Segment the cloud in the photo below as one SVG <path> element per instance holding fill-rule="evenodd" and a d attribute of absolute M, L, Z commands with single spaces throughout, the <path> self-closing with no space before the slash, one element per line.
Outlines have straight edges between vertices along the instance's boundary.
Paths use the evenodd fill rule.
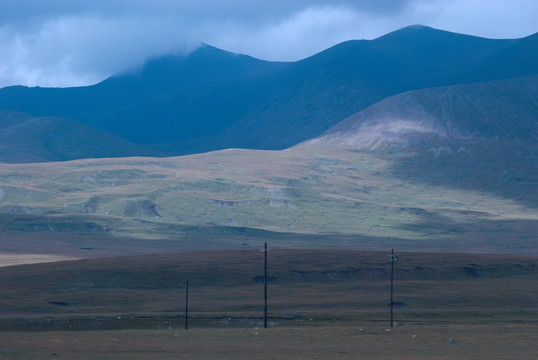
<path fill-rule="evenodd" d="M 269 23 L 253 30 L 235 23 L 228 24 L 224 31 L 213 36 L 209 41 L 213 45 L 235 52 L 244 53 L 260 58 L 269 60 L 290 61 L 299 60 L 336 44 L 350 39 L 365 38 L 372 38 L 384 33 L 386 29 L 394 30 L 399 27 L 391 27 L 384 19 L 383 15 L 374 15 L 361 12 L 346 6 L 322 6 L 318 7 L 308 7 L 274 23 Z"/>
<path fill-rule="evenodd" d="M 92 83 L 102 80 L 106 76 L 138 66 L 148 58 L 167 53 L 187 52 L 198 46 L 200 42 L 186 35 L 179 20 L 175 18 L 142 18 L 128 17 L 117 19 L 88 16 L 71 16 L 52 19 L 42 24 L 37 31 L 14 33 L 5 28 L 0 30 L 0 53 L 5 54 L 0 65 L 0 78 L 1 82 L 36 84 L 43 86 L 69 86 Z"/>
<path fill-rule="evenodd" d="M 147 59 L 167 53 L 191 51 L 203 42 L 228 50 L 271 60 L 299 60 L 348 39 L 371 39 L 405 26 L 418 23 L 442 29 L 488 37 L 520 37 L 538 31 L 538 3 L 534 0 L 376 0 L 226 0 L 100 0 L 84 1 L 62 0 L 3 0 L 0 17 L 0 87 L 15 84 L 50 86 L 68 86 L 92 84 L 110 75 L 139 66 Z"/>
<path fill-rule="evenodd" d="M 228 50 L 274 60 L 296 60 L 358 35 L 365 22 L 353 8 L 360 7 L 364 13 L 378 14 L 397 11 L 406 1 L 390 0 L 372 1 L 284 0 L 260 1 L 242 0 L 218 1 L 210 0 L 186 1 L 159 0 L 150 2 L 145 0 L 95 0 L 88 2 L 65 0 L 7 0 L 0 15 L 0 51 L 4 56 L 0 63 L 0 87 L 12 84 L 51 86 L 71 86 L 95 83 L 110 75 L 141 65 L 148 58 L 172 52 L 190 51 L 203 41 Z"/>
<path fill-rule="evenodd" d="M 454 0 L 450 1 L 438 0 L 431 0 L 427 1 L 415 1 L 410 9 L 416 18 L 426 20 L 430 26 L 455 32 L 490 38 L 517 38 L 530 35 L 538 31 L 538 2 L 534 0 Z"/>

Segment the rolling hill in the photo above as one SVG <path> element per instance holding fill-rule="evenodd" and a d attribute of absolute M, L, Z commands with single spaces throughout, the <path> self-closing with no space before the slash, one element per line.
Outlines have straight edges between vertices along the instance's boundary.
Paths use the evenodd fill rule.
<path fill-rule="evenodd" d="M 128 142 L 122 138 L 90 127 L 68 119 L 53 117 L 34 117 L 28 114 L 17 112 L 0 110 L 0 162 L 8 163 L 60 161 L 64 161 L 90 157 L 112 157 L 150 155 L 158 156 L 163 154 L 155 150 Z"/>
<path fill-rule="evenodd" d="M 389 96 L 410 90 L 538 74 L 538 65 L 535 60 L 538 47 L 538 35 L 512 40 L 493 40 L 452 33 L 421 26 L 411 26 L 370 41 L 360 40 L 342 43 L 304 60 L 287 63 L 269 62 L 231 53 L 206 45 L 186 56 L 171 55 L 149 61 L 141 70 L 114 76 L 92 86 L 72 88 L 32 88 L 17 86 L 0 89 L 0 109 L 25 112 L 37 117 L 57 117 L 66 118 L 168 155 L 182 155 L 236 147 L 256 149 L 283 149 L 320 135 L 345 118 Z M 96 157 L 81 150 L 79 158 Z"/>
<path fill-rule="evenodd" d="M 164 248 L 185 251 L 203 248 L 250 248 L 268 240 L 283 247 L 382 249 L 393 247 L 415 251 L 446 251 L 492 253 L 538 254 L 538 242 L 535 234 L 538 227 L 537 152 L 538 76 L 409 91 L 388 98 L 346 119 L 320 137 L 281 151 L 234 149 L 171 158 L 134 158 L 96 159 L 30 164 L 4 164 L 0 169 L 0 225 L 3 247 L 11 250 L 31 246 L 34 250 L 46 234 L 61 234 L 71 240 L 55 243 L 63 254 L 89 249 L 100 255 L 118 240 L 135 239 L 136 247 L 157 252 Z M 133 254 L 133 245 L 122 251 Z M 114 254 L 121 254 L 122 249 L 114 248 Z M 38 251 L 54 251 L 52 246 Z"/>
<path fill-rule="evenodd" d="M 520 144 L 528 150 L 529 155 L 533 157 L 538 138 L 538 75 L 505 80 L 444 87 L 439 87 L 407 92 L 390 97 L 342 121 L 312 142 L 320 145 L 345 147 L 350 149 L 386 152 L 413 150 L 423 153 L 431 152 L 436 154 L 457 152 L 459 147 L 465 145 L 472 145 L 473 141 L 480 139 L 496 139 Z M 432 149 L 432 145 L 448 147 L 443 151 Z M 504 144 L 503 152 L 510 148 Z"/>
<path fill-rule="evenodd" d="M 404 179 L 439 186 L 478 191 L 485 191 L 526 204 L 534 208 L 538 205 L 538 193 L 535 188 L 538 177 L 538 75 L 496 81 L 425 89 L 403 93 L 386 99 L 344 120 L 319 137 L 296 147 L 323 148 L 361 153 L 369 153 L 378 158 L 400 158 L 391 171 Z"/>

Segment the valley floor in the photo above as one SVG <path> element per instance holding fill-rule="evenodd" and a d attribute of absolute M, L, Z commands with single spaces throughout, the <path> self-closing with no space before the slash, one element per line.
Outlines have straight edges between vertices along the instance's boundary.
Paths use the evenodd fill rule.
<path fill-rule="evenodd" d="M 179 359 L 365 359 L 528 359 L 538 357 L 538 289 L 534 285 L 538 279 L 537 258 L 532 256 L 397 252 L 394 274 L 394 316 L 397 326 L 390 329 L 390 265 L 386 252 L 365 251 L 303 250 L 272 249 L 268 254 L 268 329 L 263 329 L 263 253 L 257 250 L 204 252 L 143 256 L 114 257 L 0 267 L 0 359 Z M 189 279 L 189 329 L 185 330 L 185 281 Z"/>
<path fill-rule="evenodd" d="M 10 360 L 55 358 L 60 359 L 92 359 L 143 360 L 191 359 L 395 359 L 529 359 L 538 357 L 538 323 L 429 324 L 419 323 L 402 324 L 388 331 L 384 324 L 366 322 L 353 325 L 338 325 L 332 324 L 276 327 L 267 329 L 255 328 L 220 328 L 172 329 L 97 331 L 8 332 L 1 332 L 0 343 L 0 359 Z"/>

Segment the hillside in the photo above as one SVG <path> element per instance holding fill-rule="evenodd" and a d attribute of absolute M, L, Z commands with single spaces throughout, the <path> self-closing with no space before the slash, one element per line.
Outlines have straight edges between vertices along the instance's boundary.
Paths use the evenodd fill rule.
<path fill-rule="evenodd" d="M 9 87 L 0 90 L 0 108 L 23 111 L 38 116 L 58 116 L 76 121 L 140 144 L 154 144 L 154 147 L 169 148 L 168 143 L 185 141 L 206 136 L 227 126 L 259 104 L 259 98 L 265 91 L 259 80 L 270 76 L 275 68 L 280 68 L 281 64 L 267 62 L 223 51 L 206 45 L 189 55 L 171 55 L 148 61 L 143 68 L 129 73 L 119 74 L 93 86 L 70 88 L 45 88 Z"/>
<path fill-rule="evenodd" d="M 527 75 L 538 73 L 538 66 L 534 60 L 538 43 L 538 35 L 512 40 L 493 40 L 452 33 L 421 26 L 411 26 L 370 41 L 351 41 L 340 44 L 304 60 L 291 63 L 267 62 L 223 51 L 206 45 L 187 56 L 172 55 L 150 61 L 141 70 L 115 76 L 93 86 L 65 89 L 14 87 L 0 88 L 0 108 L 25 112 L 37 116 L 50 116 L 67 118 L 170 155 L 180 155 L 236 147 L 259 149 L 282 149 L 319 135 L 345 118 L 389 96 L 410 90 Z"/>
<path fill-rule="evenodd" d="M 126 254 L 171 250 L 232 249 L 258 246 L 265 241 L 291 248 L 383 249 L 393 247 L 415 251 L 444 251 L 482 253 L 538 254 L 538 243 L 535 232 L 538 225 L 537 152 L 538 75 L 512 79 L 411 91 L 388 98 L 343 121 L 320 137 L 281 151 L 234 149 L 180 157 L 99 159 L 37 164 L 5 164 L 0 169 L 0 205 L 5 251 L 32 249 L 33 253 L 82 257 L 105 253 Z M 53 242 L 54 246 L 44 249 L 36 244 L 55 235 L 60 234 L 70 240 Z M 123 245 L 111 248 L 112 238 Z"/>
<path fill-rule="evenodd" d="M 532 157 L 538 138 L 538 75 L 504 80 L 446 87 L 439 87 L 407 92 L 390 97 L 342 121 L 312 142 L 320 145 L 337 146 L 358 150 L 379 151 L 383 152 L 413 150 L 423 153 L 436 152 L 430 146 L 449 146 L 443 152 L 456 152 L 461 144 L 468 145 L 479 139 L 496 139 L 519 143 L 526 146 Z"/>
<path fill-rule="evenodd" d="M 319 137 L 280 151 L 233 149 L 176 157 L 113 157 L 106 151 L 137 152 L 140 148 L 94 128 L 73 121 L 54 117 L 37 117 L 20 112 L 4 111 L 0 113 L 2 144 L 15 160 L 18 148 L 27 158 L 68 160 L 86 153 L 109 158 L 23 164 L 3 164 L 0 168 L 0 252 L 7 253 L 80 257 L 255 247 L 267 240 L 287 248 L 385 249 L 395 247 L 413 251 L 443 251 L 485 253 L 537 254 L 538 162 L 538 74 L 500 80 L 416 89 L 393 95 L 344 119 Z M 296 64 L 268 63 L 207 47 L 200 50 L 210 57 L 221 56 L 228 61 L 213 73 L 193 73 L 202 60 L 182 64 L 190 69 L 191 78 L 184 73 L 183 83 L 197 84 L 205 76 L 206 86 L 199 87 L 199 96 L 219 80 L 223 84 L 238 74 L 231 64 L 250 69 L 241 79 L 259 87 L 259 75 L 272 81 L 274 91 L 291 72 L 296 80 L 349 59 L 356 47 L 376 47 L 396 54 L 390 43 L 424 52 L 422 37 L 438 36 L 444 43 L 426 59 L 440 78 L 457 79 L 456 73 L 463 74 L 469 62 L 502 57 L 513 49 L 524 49 L 534 38 L 496 42 L 414 26 L 372 41 L 348 42 Z M 160 100 L 160 88 L 174 89 L 176 76 L 166 83 L 167 65 L 175 69 L 177 58 L 170 58 L 154 68 L 160 76 L 134 73 L 77 91 L 95 91 L 100 87 L 120 86 L 114 91 L 128 109 L 128 100 L 140 95 L 137 90 L 129 94 L 119 91 L 127 81 L 134 90 L 140 78 L 160 80 L 143 88 Z M 289 105 L 299 104 L 307 89 L 321 92 L 307 100 L 321 106 L 330 80 L 352 81 L 354 74 L 337 71 L 317 76 L 321 90 L 313 83 L 305 83 L 305 91 L 290 92 Z M 444 73 L 433 59 L 444 56 L 443 50 L 457 39 L 454 46 L 465 46 L 474 56 L 467 62 L 456 56 L 442 60 L 452 64 Z M 385 66 L 372 59 L 362 59 L 371 69 L 351 82 L 375 84 Z M 301 133 L 306 118 L 277 129 L 295 137 Z M 430 84 L 435 81 L 428 77 L 387 81 L 395 90 L 399 83 Z M 75 89 L 35 89 L 44 93 L 69 93 Z M 360 102 L 363 97 L 352 92 L 348 96 Z M 264 116 L 259 112 L 258 124 L 264 124 Z M 360 69 L 353 60 L 347 66 Z M 148 105 L 143 102 L 132 102 L 139 107 Z M 343 97 L 349 88 L 339 88 Z M 264 98 L 258 93 L 250 94 L 258 99 Z M 64 153 L 66 158 L 52 158 Z"/>
<path fill-rule="evenodd" d="M 0 210 L 3 214 L 1 228 L 7 238 L 24 238 L 26 246 L 37 249 L 30 239 L 38 240 L 42 231 L 69 235 L 78 238 L 62 251 L 79 257 L 81 248 L 93 248 L 121 253 L 121 249 L 110 249 L 106 239 L 154 239 L 154 250 L 176 248 L 198 250 L 202 247 L 233 248 L 272 239 L 289 247 L 321 247 L 375 249 L 397 246 L 417 250 L 533 254 L 538 252 L 535 230 L 538 225 L 537 152 L 538 75 L 512 79 L 411 91 L 388 98 L 343 121 L 320 137 L 283 151 L 229 150 L 172 158 L 134 158 L 98 159 L 36 164 L 4 164 L 0 169 Z M 8 248 L 18 248 L 17 241 L 5 240 Z M 147 246 L 137 243 L 136 247 L 149 251 Z"/>
<path fill-rule="evenodd" d="M 476 191 L 485 191 L 526 204 L 535 209 L 538 205 L 538 193 L 536 188 L 538 161 L 538 76 L 523 77 L 497 81 L 411 91 L 388 98 L 344 120 L 320 137 L 298 146 L 337 149 L 344 151 L 375 153 L 375 157 L 387 159 L 397 156 L 398 160 L 392 170 L 393 174 L 409 181 L 417 181 L 431 185 Z"/>
<path fill-rule="evenodd" d="M 57 161 L 63 161 L 89 157 L 119 157 L 123 156 L 150 155 L 158 156 L 163 154 L 150 148 L 130 143 L 122 138 L 95 129 L 68 119 L 53 117 L 34 117 L 28 114 L 17 112 L 0 110 L 0 162 L 9 163 L 19 163 Z"/>

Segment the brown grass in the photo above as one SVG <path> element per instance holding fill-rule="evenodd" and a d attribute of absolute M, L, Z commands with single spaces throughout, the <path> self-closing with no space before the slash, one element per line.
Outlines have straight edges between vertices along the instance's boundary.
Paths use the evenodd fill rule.
<path fill-rule="evenodd" d="M 387 252 L 300 250 L 277 250 L 269 252 L 269 329 L 263 329 L 263 286 L 258 280 L 263 273 L 263 253 L 259 251 L 224 251 L 184 254 L 105 258 L 0 268 L 0 309 L 0 359 L 40 359 L 55 356 L 72 359 L 277 359 L 397 359 L 526 359 L 536 357 L 538 349 L 537 290 L 533 285 L 538 280 L 537 257 L 419 253 L 398 253 L 400 258 L 395 267 L 395 319 L 400 325 L 389 332 L 389 266 Z M 190 293 L 190 329 L 184 330 L 184 286 L 187 279 L 192 287 Z"/>
<path fill-rule="evenodd" d="M 71 332 L 2 332 L 0 339 L 0 359 L 43 359 L 47 358 L 84 359 L 233 359 L 426 359 L 530 359 L 538 356 L 538 324 L 458 324 L 442 325 L 420 324 L 403 324 L 387 332 L 383 324 L 362 322 L 353 325 L 330 324 L 323 326 L 277 327 L 268 329 L 244 328 L 223 328 L 148 330 L 93 331 Z"/>
<path fill-rule="evenodd" d="M 429 163 L 423 166 L 414 165 L 406 153 L 380 157 L 373 154 L 299 147 L 283 151 L 232 150 L 164 159 L 152 158 L 93 159 L 54 163 L 26 164 L 3 164 L 0 170 L 0 230 L 39 234 L 46 232 L 60 234 L 152 240 L 171 240 L 193 251 L 201 250 L 204 246 L 196 246 L 203 240 L 227 249 L 242 243 L 223 237 L 216 239 L 202 236 L 203 231 L 191 242 L 182 240 L 190 237 L 181 226 L 208 227 L 250 228 L 282 233 L 311 235 L 317 239 L 296 237 L 287 242 L 289 247 L 357 249 L 380 249 L 389 247 L 392 242 L 411 251 L 439 251 L 493 253 L 538 254 L 538 245 L 534 236 L 538 221 L 532 174 L 523 182 L 506 183 L 503 174 L 512 167 L 498 166 L 496 160 L 476 174 L 472 168 L 460 174 L 467 186 L 458 180 L 449 180 L 447 172 Z M 330 234 L 347 236 L 346 240 L 336 243 Z M 426 175 L 417 176 L 432 165 L 434 169 Z M 497 174 L 493 182 L 488 175 Z"/>

